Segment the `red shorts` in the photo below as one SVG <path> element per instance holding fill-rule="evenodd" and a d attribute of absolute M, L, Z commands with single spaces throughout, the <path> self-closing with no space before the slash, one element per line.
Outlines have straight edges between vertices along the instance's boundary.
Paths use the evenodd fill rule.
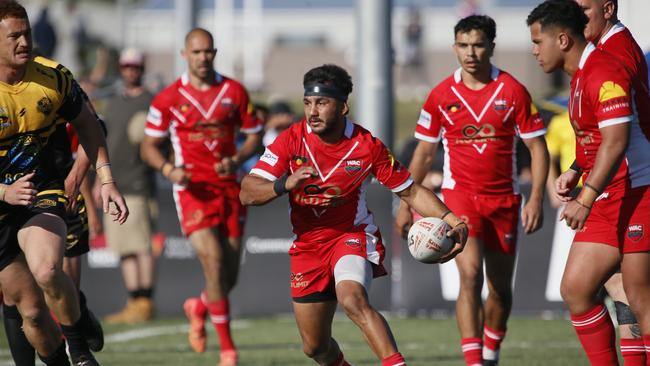
<path fill-rule="evenodd" d="M 444 189 L 442 192 L 446 206 L 465 222 L 468 226 L 470 237 L 474 237 L 482 241 L 486 249 L 511 255 L 516 254 L 516 246 L 520 213 L 521 195 L 478 195 L 454 190 Z"/>
<path fill-rule="evenodd" d="M 650 251 L 650 237 L 645 230 L 650 230 L 650 186 L 643 186 L 626 192 L 605 192 L 607 196 L 595 202 L 582 230 L 576 232 L 573 242 L 584 242 L 599 243 L 617 247 L 623 253 L 645 252 Z"/>
<path fill-rule="evenodd" d="M 217 227 L 226 237 L 237 238 L 242 236 L 246 217 L 246 209 L 239 200 L 240 187 L 237 183 L 217 185 L 201 182 L 190 183 L 185 189 L 174 190 L 174 197 L 181 228 L 184 234 L 189 237 L 196 230 L 213 227 Z"/>
<path fill-rule="evenodd" d="M 291 296 L 295 302 L 308 303 L 336 300 L 335 287 L 334 268 L 339 259 L 346 255 L 356 255 L 378 263 L 373 263 L 373 278 L 388 274 L 382 264 L 385 252 L 380 233 L 378 231 L 373 235 L 362 232 L 347 233 L 326 242 L 316 243 L 295 241 L 289 251 L 291 272 L 290 276 Z"/>

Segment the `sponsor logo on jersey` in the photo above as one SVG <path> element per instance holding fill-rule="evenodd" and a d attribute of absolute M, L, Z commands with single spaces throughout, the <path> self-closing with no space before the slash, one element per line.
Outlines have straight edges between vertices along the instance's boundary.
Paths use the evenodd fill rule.
<path fill-rule="evenodd" d="M 502 111 L 507 109 L 507 101 L 504 99 L 495 99 L 494 102 L 494 110 L 498 111 Z"/>
<path fill-rule="evenodd" d="M 612 81 L 605 81 L 601 86 L 599 92 L 599 100 L 601 103 L 616 98 L 627 97 L 626 91 L 619 85 Z"/>
<path fill-rule="evenodd" d="M 221 100 L 221 104 L 225 106 L 229 106 L 233 104 L 232 98 L 226 97 Z M 247 106 L 247 112 L 250 113 L 252 112 L 252 109 L 249 110 L 249 106 L 251 106 L 250 102 Z"/>
<path fill-rule="evenodd" d="M 361 239 L 357 238 L 350 238 L 345 241 L 345 244 L 351 247 L 352 248 L 360 248 L 361 246 Z"/>
<path fill-rule="evenodd" d="M 430 128 L 431 124 L 431 114 L 425 110 L 421 110 L 421 111 L 417 124 L 421 126 L 426 129 Z"/>
<path fill-rule="evenodd" d="M 4 107 L 0 107 L 0 129 L 3 129 L 8 127 L 11 126 L 12 123 L 5 108 Z"/>
<path fill-rule="evenodd" d="M 461 104 L 457 102 L 458 103 L 453 103 L 445 107 L 446 110 L 452 113 L 454 113 L 460 110 L 461 108 Z"/>
<path fill-rule="evenodd" d="M 293 273 L 293 271 L 290 275 L 291 287 L 294 288 L 303 288 L 308 286 L 309 285 L 309 281 L 303 281 L 304 277 L 302 273 L 298 272 L 299 273 Z"/>
<path fill-rule="evenodd" d="M 493 125 L 489 124 L 485 124 L 481 126 L 477 126 L 472 124 L 468 124 L 462 129 L 462 133 L 467 139 L 482 138 L 489 138 L 495 136 L 495 129 Z"/>
<path fill-rule="evenodd" d="M 351 174 L 355 174 L 362 170 L 362 160 L 356 159 L 354 160 L 348 160 L 345 162 L 345 166 L 344 168 L 347 173 Z"/>
<path fill-rule="evenodd" d="M 37 103 L 37 110 L 46 116 L 50 114 L 51 113 L 53 109 L 53 105 L 50 99 L 46 97 L 42 97 Z"/>
<path fill-rule="evenodd" d="M 342 205 L 343 201 L 339 199 L 342 193 L 341 187 L 336 186 L 327 186 L 321 187 L 315 184 L 308 184 L 303 187 L 302 192 L 298 191 L 294 194 L 293 199 L 297 204 L 308 206 L 327 206 L 334 207 Z"/>
<path fill-rule="evenodd" d="M 189 103 L 186 103 L 179 106 L 179 109 L 181 113 L 185 113 L 189 110 L 190 106 Z"/>
<path fill-rule="evenodd" d="M 36 202 L 35 202 L 33 206 L 39 208 L 45 208 L 54 207 L 57 205 L 57 201 L 50 199 L 40 199 Z"/>
<path fill-rule="evenodd" d="M 626 234 L 628 238 L 629 239 L 634 242 L 637 242 L 641 240 L 644 236 L 644 228 L 643 224 L 633 224 L 628 226 L 627 232 Z"/>
<path fill-rule="evenodd" d="M 275 166 L 277 164 L 278 160 L 279 159 L 277 155 L 272 152 L 269 148 L 266 148 L 260 160 L 271 166 Z"/>

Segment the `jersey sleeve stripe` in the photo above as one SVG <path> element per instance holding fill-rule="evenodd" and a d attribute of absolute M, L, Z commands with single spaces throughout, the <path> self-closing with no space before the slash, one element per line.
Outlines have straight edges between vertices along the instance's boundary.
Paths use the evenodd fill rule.
<path fill-rule="evenodd" d="M 598 128 L 602 128 L 618 124 L 626 123 L 631 122 L 634 118 L 631 114 L 630 116 L 626 116 L 617 118 L 614 118 L 598 122 Z"/>
<path fill-rule="evenodd" d="M 247 134 L 252 134 L 260 132 L 262 129 L 262 125 L 260 125 L 250 128 L 240 128 L 240 132 Z"/>
<path fill-rule="evenodd" d="M 55 76 L 56 76 L 57 84 L 57 90 L 59 93 L 63 93 L 63 88 L 62 90 L 63 85 L 62 84 L 63 82 L 61 78 L 61 74 L 58 72 L 54 72 Z"/>
<path fill-rule="evenodd" d="M 547 130 L 545 128 L 543 129 L 531 132 L 525 133 L 519 133 L 519 136 L 523 139 L 527 139 L 536 138 L 534 137 L 542 136 L 546 134 Z"/>
<path fill-rule="evenodd" d="M 264 170 L 257 168 L 252 168 L 249 174 L 251 174 L 259 176 L 270 181 L 274 181 L 278 179 L 278 178 Z"/>
<path fill-rule="evenodd" d="M 428 136 L 418 132 L 415 132 L 414 137 L 415 137 L 420 140 L 426 141 L 432 143 L 437 143 L 440 141 L 440 137 L 434 137 Z"/>
<path fill-rule="evenodd" d="M 391 189 L 392 192 L 397 193 L 398 193 L 406 189 L 411 186 L 414 182 L 410 176 L 405 182 L 396 187 Z"/>
<path fill-rule="evenodd" d="M 156 137 L 164 137 L 168 136 L 168 131 L 165 130 L 165 131 L 156 130 L 151 128 L 145 128 L 145 134 L 149 136 Z"/>

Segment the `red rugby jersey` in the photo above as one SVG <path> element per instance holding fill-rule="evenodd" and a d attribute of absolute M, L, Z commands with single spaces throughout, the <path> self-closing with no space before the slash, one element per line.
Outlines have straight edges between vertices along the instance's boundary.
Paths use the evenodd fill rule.
<path fill-rule="evenodd" d="M 585 173 L 584 179 L 587 179 L 596 159 L 596 155 L 602 141 L 600 129 L 620 123 L 632 123 L 629 142 L 623 161 L 605 191 L 618 191 L 650 184 L 650 145 L 639 127 L 639 120 L 635 110 L 632 95 L 643 92 L 648 99 L 646 92 L 634 90 L 632 76 L 629 69 L 610 54 L 596 48 L 590 43 L 584 50 L 579 63 L 579 67 L 571 81 L 571 91 L 569 101 L 569 114 L 576 136 L 576 160 Z"/>
<path fill-rule="evenodd" d="M 519 193 L 516 166 L 516 134 L 525 139 L 544 135 L 546 131 L 545 126 L 525 87 L 509 74 L 492 66 L 492 80 L 480 90 L 471 90 L 462 81 L 460 68 L 452 75 L 432 89 L 421 111 L 414 136 L 423 141 L 438 142 L 442 139 L 444 150 L 443 189 L 454 189 L 476 194 L 510 194 Z"/>
<path fill-rule="evenodd" d="M 343 233 L 364 232 L 373 233 L 377 231 L 372 215 L 367 206 L 365 193 L 372 174 L 381 183 L 394 192 L 400 192 L 413 184 L 409 172 L 393 156 L 382 142 L 365 129 L 347 120 L 343 139 L 335 144 L 326 144 L 312 132 L 306 121 L 302 120 L 281 133 L 272 144 L 267 147 L 262 157 L 250 173 L 273 181 L 285 174 L 290 174 L 302 166 L 313 166 L 318 172 L 318 177 L 309 178 L 299 187 L 290 192 L 291 220 L 298 241 L 309 242 L 324 242 L 339 236 Z M 369 256 L 368 260 L 378 259 Z"/>
<path fill-rule="evenodd" d="M 631 33 L 622 23 L 618 22 L 600 39 L 597 48 L 609 53 L 615 57 L 629 69 L 632 75 L 632 81 L 634 89 L 641 92 L 634 92 L 634 103 L 633 108 L 638 117 L 638 124 L 631 126 L 637 135 L 639 128 L 647 138 L 650 138 L 650 99 L 645 91 L 649 90 L 648 81 L 648 68 L 644 54 L 640 47 L 633 37 Z"/>
<path fill-rule="evenodd" d="M 170 136 L 175 155 L 175 165 L 184 167 L 192 176 L 192 181 L 217 183 L 224 181 L 236 181 L 236 175 L 219 176 L 213 166 L 225 156 L 233 156 L 236 152 L 235 138 L 238 130 L 244 133 L 256 133 L 262 129 L 261 122 L 254 117 L 248 94 L 244 87 L 237 81 L 219 74 L 216 75 L 217 84 L 204 91 L 198 90 L 190 84 L 188 74 L 184 75 L 157 95 L 152 102 L 147 118 L 145 133 L 150 136 L 157 137 Z"/>

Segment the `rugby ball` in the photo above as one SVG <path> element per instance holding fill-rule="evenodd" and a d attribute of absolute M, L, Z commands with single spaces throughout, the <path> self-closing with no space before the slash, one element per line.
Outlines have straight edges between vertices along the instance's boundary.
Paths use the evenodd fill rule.
<path fill-rule="evenodd" d="M 446 237 L 446 233 L 452 228 L 442 220 L 434 217 L 425 217 L 416 221 L 409 230 L 407 240 L 409 250 L 412 256 L 417 260 L 424 263 L 433 263 L 438 262 L 441 257 L 449 252 L 454 246 L 453 238 Z"/>

